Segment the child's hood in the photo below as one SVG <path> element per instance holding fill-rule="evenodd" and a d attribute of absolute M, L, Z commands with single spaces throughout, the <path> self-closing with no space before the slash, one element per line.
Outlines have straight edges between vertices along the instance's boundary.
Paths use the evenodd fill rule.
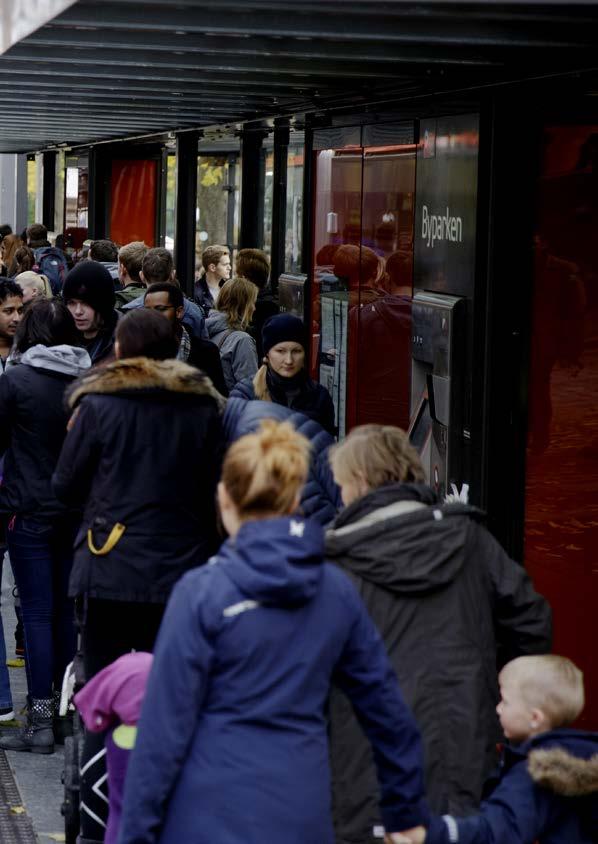
<path fill-rule="evenodd" d="M 586 796 L 598 792 L 598 734 L 572 730 L 557 730 L 538 736 L 531 743 L 528 758 L 528 772 L 535 783 L 560 795 L 570 797 Z"/>
<path fill-rule="evenodd" d="M 94 732 L 101 732 L 118 722 L 134 726 L 138 721 L 153 658 L 151 654 L 143 652 L 133 652 L 124 655 L 106 667 L 87 682 L 74 698 L 74 702 L 78 709 L 88 730 Z"/>

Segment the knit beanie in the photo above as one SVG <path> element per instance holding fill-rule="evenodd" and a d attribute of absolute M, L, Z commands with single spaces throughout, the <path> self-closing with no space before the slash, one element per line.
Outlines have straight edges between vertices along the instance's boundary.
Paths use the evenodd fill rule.
<path fill-rule="evenodd" d="M 294 342 L 300 344 L 305 350 L 306 346 L 305 328 L 303 321 L 294 315 L 284 313 L 272 316 L 265 322 L 262 331 L 262 342 L 264 355 L 266 355 L 272 347 L 285 342 Z"/>
<path fill-rule="evenodd" d="M 78 299 L 91 307 L 101 316 L 105 323 L 110 323 L 115 308 L 115 298 L 114 283 L 108 271 L 101 263 L 87 259 L 77 262 L 75 267 L 68 273 L 64 282 L 62 293 L 65 303 L 70 299 Z"/>

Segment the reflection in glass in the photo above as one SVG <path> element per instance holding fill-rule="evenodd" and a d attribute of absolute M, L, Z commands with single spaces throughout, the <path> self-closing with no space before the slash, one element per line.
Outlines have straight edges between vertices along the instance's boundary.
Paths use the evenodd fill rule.
<path fill-rule="evenodd" d="M 351 146 L 340 149 L 322 150 L 316 154 L 315 169 L 314 268 L 311 309 L 312 349 L 312 376 L 326 385 L 334 398 L 340 437 L 354 425 L 372 422 L 398 425 L 407 429 L 409 422 L 410 358 L 415 168 L 415 146 L 401 145 L 366 148 Z"/>

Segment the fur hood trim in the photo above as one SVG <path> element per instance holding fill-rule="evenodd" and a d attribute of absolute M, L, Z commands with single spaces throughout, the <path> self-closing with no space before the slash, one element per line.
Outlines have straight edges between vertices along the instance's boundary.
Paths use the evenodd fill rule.
<path fill-rule="evenodd" d="M 125 392 L 161 390 L 177 393 L 212 397 L 221 412 L 225 405 L 225 400 L 214 387 L 210 379 L 201 371 L 177 359 L 160 361 L 142 357 L 136 357 L 117 361 L 91 371 L 77 380 L 67 394 L 67 404 L 73 410 L 84 396 L 93 394 L 114 395 Z"/>
<path fill-rule="evenodd" d="M 537 784 L 563 796 L 574 797 L 587 795 L 598 792 L 598 753 L 586 759 L 571 754 L 559 747 L 549 749 L 537 749 L 530 752 L 528 760 L 528 770 L 532 779 Z"/>

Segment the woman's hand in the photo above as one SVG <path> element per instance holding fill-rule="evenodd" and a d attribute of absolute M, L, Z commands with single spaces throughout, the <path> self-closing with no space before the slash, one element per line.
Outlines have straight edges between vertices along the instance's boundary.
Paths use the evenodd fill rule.
<path fill-rule="evenodd" d="M 426 829 L 422 825 L 399 833 L 387 833 L 385 837 L 385 844 L 424 844 L 426 837 Z"/>

